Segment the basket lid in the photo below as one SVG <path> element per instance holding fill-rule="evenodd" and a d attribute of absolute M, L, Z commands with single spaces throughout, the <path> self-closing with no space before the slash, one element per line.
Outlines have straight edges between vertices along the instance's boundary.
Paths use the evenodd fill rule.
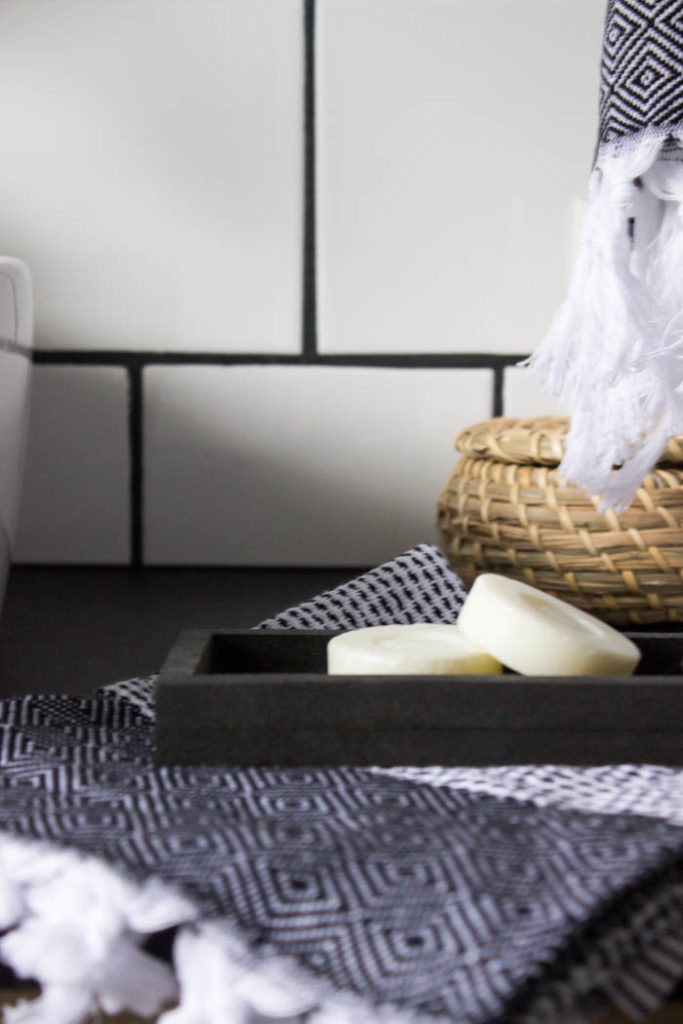
<path fill-rule="evenodd" d="M 455 440 L 456 449 L 470 457 L 481 459 L 489 458 L 508 463 L 558 466 L 564 454 L 565 440 L 571 423 L 568 417 L 543 416 L 522 419 L 498 417 L 472 425 L 458 434 Z M 683 434 L 670 439 L 666 449 L 658 461 L 658 465 L 683 465 Z"/>

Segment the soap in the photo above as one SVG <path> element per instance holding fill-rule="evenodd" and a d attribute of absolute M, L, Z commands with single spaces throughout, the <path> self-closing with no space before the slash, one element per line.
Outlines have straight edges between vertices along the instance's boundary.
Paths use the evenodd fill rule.
<path fill-rule="evenodd" d="M 459 614 L 458 625 L 467 636 L 512 670 L 527 675 L 590 676 L 631 675 L 640 660 L 640 652 L 637 646 L 621 633 L 590 614 L 522 582 L 494 574 L 481 574 L 475 581 Z"/>
<path fill-rule="evenodd" d="M 374 626 L 341 633 L 330 640 L 327 646 L 327 671 L 331 674 L 353 675 L 478 674 L 499 674 L 503 670 L 500 662 L 482 649 L 481 645 L 464 635 L 457 625 L 420 623 L 416 624 Z"/>

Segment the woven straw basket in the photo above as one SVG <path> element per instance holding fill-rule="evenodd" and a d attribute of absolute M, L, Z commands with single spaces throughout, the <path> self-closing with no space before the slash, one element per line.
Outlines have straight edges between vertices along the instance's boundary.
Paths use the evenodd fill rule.
<path fill-rule="evenodd" d="M 480 572 L 495 572 L 520 579 L 613 623 L 650 623 L 664 621 L 683 622 L 683 436 L 672 439 L 653 473 L 645 478 L 631 507 L 622 513 L 598 511 L 599 499 L 560 482 L 556 468 L 561 459 L 570 420 L 548 417 L 528 419 L 495 418 L 464 430 L 456 439 L 456 448 L 463 454 L 438 501 L 438 530 L 440 543 L 453 567 L 469 585 Z"/>

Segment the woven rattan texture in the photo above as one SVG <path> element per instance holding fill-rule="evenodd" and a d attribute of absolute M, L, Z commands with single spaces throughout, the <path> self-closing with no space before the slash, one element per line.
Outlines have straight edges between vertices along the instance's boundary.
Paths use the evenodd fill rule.
<path fill-rule="evenodd" d="M 454 569 L 470 584 L 479 572 L 496 572 L 525 581 L 616 624 L 683 621 L 683 469 L 672 465 L 680 439 L 675 439 L 659 466 L 643 482 L 631 507 L 622 513 L 598 511 L 599 500 L 561 482 L 553 466 L 520 464 L 501 458 L 461 457 L 438 501 L 437 522 L 440 543 Z M 499 419 L 473 428 L 458 437 L 457 446 L 472 451 L 505 422 L 495 441 L 500 447 L 515 444 L 523 460 L 523 432 L 533 433 L 533 424 L 544 423 L 538 434 L 548 440 L 538 447 L 541 459 L 567 426 L 566 421 L 503 421 Z"/>
<path fill-rule="evenodd" d="M 507 463 L 557 466 L 563 457 L 565 442 L 570 422 L 568 418 L 546 416 L 523 419 L 499 417 L 472 425 L 461 432 L 456 439 L 455 446 L 461 452 L 474 458 L 490 458 Z M 659 461 L 660 465 L 683 465 L 683 436 L 671 438 Z"/>

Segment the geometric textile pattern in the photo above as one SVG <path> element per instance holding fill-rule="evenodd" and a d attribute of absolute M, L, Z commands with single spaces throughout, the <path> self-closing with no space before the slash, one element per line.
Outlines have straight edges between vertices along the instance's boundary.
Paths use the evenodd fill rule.
<path fill-rule="evenodd" d="M 259 628 L 352 629 L 372 625 L 419 622 L 455 622 L 467 594 L 462 581 L 451 571 L 445 558 L 434 545 L 422 544 L 357 578 L 315 597 L 262 622 Z"/>
<path fill-rule="evenodd" d="M 607 815 L 538 806 L 479 793 L 422 785 L 350 767 L 310 769 L 156 767 L 152 758 L 152 725 L 133 705 L 116 695 L 28 697 L 0 702 L 0 828 L 20 838 L 54 842 L 99 857 L 136 879 L 158 878 L 186 894 L 206 919 L 226 921 L 254 954 L 279 954 L 293 959 L 306 973 L 340 991 L 354 992 L 371 1004 L 391 1005 L 430 1018 L 473 1024 L 521 1017 L 548 976 L 586 955 L 585 942 L 621 920 L 631 901 L 642 900 L 644 891 L 675 879 L 683 856 L 683 830 L 666 822 L 629 814 Z"/>
<path fill-rule="evenodd" d="M 102 859 L 133 879 L 157 878 L 186 894 L 206 921 L 223 922 L 256 957 L 284 954 L 319 985 L 360 995 L 370 1005 L 397 1006 L 423 1018 L 471 1024 L 499 1021 L 566 1019 L 602 994 L 646 1010 L 683 962 L 683 831 L 680 827 L 680 773 L 636 765 L 583 771 L 536 765 L 511 769 L 205 768 L 156 767 L 152 760 L 152 680 L 134 680 L 82 697 L 28 697 L 0 702 L 0 829 L 17 837 L 59 844 Z M 423 544 L 398 558 L 262 624 L 272 628 L 346 628 L 390 622 L 455 621 L 466 593 L 437 548 Z"/>
<path fill-rule="evenodd" d="M 374 773 L 422 784 L 535 804 L 538 808 L 556 806 L 594 813 L 652 815 L 676 824 L 683 824 L 683 773 L 663 767 L 624 765 L 584 768 L 530 765 L 526 766 L 482 768 L 414 768 L 370 769 Z M 604 929 L 602 943 L 591 942 L 584 957 L 576 950 L 573 958 L 565 959 L 565 972 L 545 976 L 545 988 L 551 987 L 551 1004 L 569 1008 L 587 993 L 598 977 L 612 1000 L 632 1011 L 646 1011 L 655 1007 L 683 971 L 683 886 L 674 879 L 663 888 L 660 902 L 648 900 L 642 908 L 629 904 L 631 917 L 614 924 L 615 935 Z M 431 621 L 455 622 L 466 593 L 459 578 L 453 574 L 439 549 L 425 543 L 352 580 L 285 611 L 260 625 L 269 628 L 353 628 L 392 622 Z M 153 718 L 153 678 L 132 680 L 104 688 L 103 692 L 123 696 L 149 718 Z M 604 963 L 611 964 L 611 977 L 605 976 Z M 543 986 L 537 986 L 538 998 L 542 1002 Z"/>
<path fill-rule="evenodd" d="M 683 826 L 683 770 L 657 765 L 636 765 L 622 764 L 580 768 L 560 765 L 495 766 L 479 768 L 420 767 L 400 767 L 376 770 L 398 777 L 433 786 L 445 786 L 525 801 L 531 801 L 538 806 L 559 806 L 607 814 L 632 813 L 661 818 Z"/>
<path fill-rule="evenodd" d="M 679 0 L 609 0 L 605 29 L 601 68 L 600 123 L 599 137 L 601 142 L 607 142 L 651 128 L 674 128 L 683 124 L 683 2 Z"/>

